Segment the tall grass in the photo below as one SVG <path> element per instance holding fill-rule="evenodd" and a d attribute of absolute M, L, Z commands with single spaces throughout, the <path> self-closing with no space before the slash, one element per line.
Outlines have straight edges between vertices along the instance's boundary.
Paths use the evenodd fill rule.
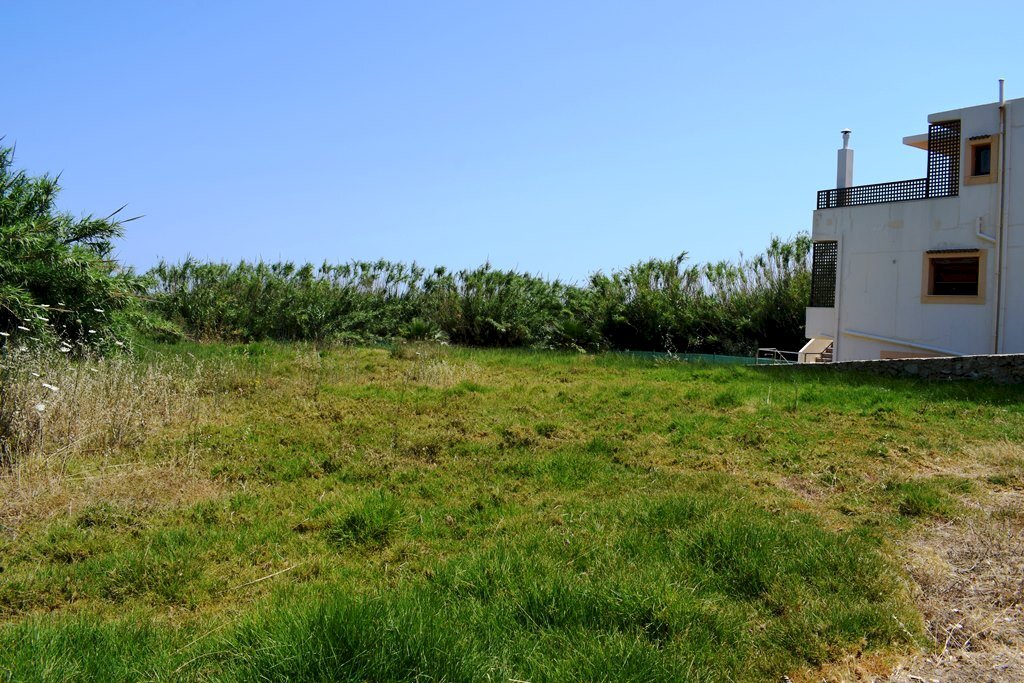
<path fill-rule="evenodd" d="M 803 341 L 802 325 L 809 284 L 807 261 L 810 239 L 805 234 L 788 241 L 774 239 L 763 255 L 736 263 L 687 264 L 685 254 L 670 260 L 650 260 L 607 275 L 596 272 L 583 286 L 495 268 L 489 265 L 454 272 L 386 261 L 314 266 L 289 263 L 203 263 L 190 259 L 178 264 L 161 263 L 149 273 L 155 310 L 198 338 L 240 340 L 356 340 L 443 337 L 460 344 L 495 347 L 605 348 L 733 353 L 748 353 L 760 346 L 795 348 Z"/>
<path fill-rule="evenodd" d="M 764 346 L 794 349 L 803 343 L 803 316 L 809 291 L 808 255 L 811 241 L 805 234 L 786 242 L 775 238 L 763 254 L 734 264 L 727 262 L 686 265 L 685 254 L 670 260 L 652 260 L 637 264 L 608 276 L 597 274 L 591 277 L 588 290 L 591 295 L 589 314 L 602 338 L 613 348 L 654 350 L 663 349 L 699 352 L 745 354 Z"/>
<path fill-rule="evenodd" d="M 0 475 L 27 468 L 43 468 L 51 472 L 63 472 L 69 459 L 90 452 L 105 453 L 138 445 L 150 432 L 174 421 L 188 418 L 197 392 L 196 371 L 185 368 L 181 361 L 143 364 L 126 355 L 100 356 L 74 356 L 44 346 L 28 347 L 0 347 Z"/>

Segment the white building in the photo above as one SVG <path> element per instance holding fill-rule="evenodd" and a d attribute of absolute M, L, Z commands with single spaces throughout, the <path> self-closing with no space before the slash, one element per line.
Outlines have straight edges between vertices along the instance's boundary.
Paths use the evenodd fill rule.
<path fill-rule="evenodd" d="M 810 340 L 800 352 L 803 362 L 1024 352 L 1024 98 L 932 114 L 926 134 L 908 136 L 902 141 L 927 153 L 925 178 L 853 187 L 853 150 L 847 149 L 848 131 L 844 131 L 844 149 L 840 150 L 837 189 L 819 191 L 812 232 L 814 244 L 811 300 L 806 312 L 806 335 Z"/>

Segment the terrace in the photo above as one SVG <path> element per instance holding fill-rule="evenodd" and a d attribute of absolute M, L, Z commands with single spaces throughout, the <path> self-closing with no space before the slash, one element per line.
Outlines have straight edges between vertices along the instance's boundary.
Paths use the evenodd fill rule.
<path fill-rule="evenodd" d="M 931 123 L 927 137 L 928 164 L 926 177 L 914 179 L 822 190 L 817 193 L 817 209 L 828 209 L 862 205 L 957 196 L 959 191 L 960 139 L 960 120 Z"/>

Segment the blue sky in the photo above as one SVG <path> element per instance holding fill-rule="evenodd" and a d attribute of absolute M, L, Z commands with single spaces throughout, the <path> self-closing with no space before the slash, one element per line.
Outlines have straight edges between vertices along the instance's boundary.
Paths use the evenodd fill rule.
<path fill-rule="evenodd" d="M 9 2 L 3 9 L 6 94 L 0 116 L 0 135 L 17 146 L 17 164 L 33 173 L 62 172 L 62 207 L 74 213 L 104 214 L 127 203 L 126 215 L 141 214 L 118 247 L 121 259 L 143 270 L 162 258 L 309 260 L 389 259 L 460 268 L 484 263 L 575 281 L 647 258 L 687 253 L 697 261 L 728 259 L 760 251 L 772 237 L 809 229 L 816 190 L 833 186 L 840 128 L 853 128 L 857 184 L 924 176 L 924 153 L 901 145 L 901 136 L 925 132 L 928 113 L 996 100 L 998 77 L 1007 78 L 1007 97 L 1024 94 L 1024 57 L 1019 36 L 1024 4 L 917 2 L 806 3 L 546 2 Z"/>

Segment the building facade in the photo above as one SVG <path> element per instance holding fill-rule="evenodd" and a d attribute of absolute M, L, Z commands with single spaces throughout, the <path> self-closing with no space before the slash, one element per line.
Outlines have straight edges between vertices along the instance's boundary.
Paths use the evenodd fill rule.
<path fill-rule="evenodd" d="M 812 362 L 1024 352 L 1024 165 L 1024 98 L 931 114 L 927 133 L 904 138 L 903 142 L 926 153 L 926 177 L 864 186 L 852 186 L 853 151 L 847 148 L 848 131 L 844 131 L 844 149 L 840 150 L 836 189 L 819 191 L 813 219 L 812 294 L 806 314 L 807 343 L 800 353 L 800 361 Z"/>

